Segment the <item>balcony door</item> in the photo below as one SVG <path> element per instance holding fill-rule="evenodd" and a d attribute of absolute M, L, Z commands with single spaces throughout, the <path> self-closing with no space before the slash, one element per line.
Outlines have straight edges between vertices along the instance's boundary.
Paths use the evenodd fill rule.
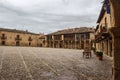
<path fill-rule="evenodd" d="M 4 44 L 7 42 L 3 41 L 1 43 L 2 45 L 6 45 Z"/>
<path fill-rule="evenodd" d="M 31 46 L 31 42 L 29 42 L 29 46 Z"/>
<path fill-rule="evenodd" d="M 16 46 L 20 46 L 20 41 L 16 41 Z"/>

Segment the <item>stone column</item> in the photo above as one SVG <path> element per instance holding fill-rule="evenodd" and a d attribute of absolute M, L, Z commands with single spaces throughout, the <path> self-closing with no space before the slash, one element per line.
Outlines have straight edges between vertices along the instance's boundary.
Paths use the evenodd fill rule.
<path fill-rule="evenodd" d="M 111 29 L 111 31 L 113 35 L 112 34 L 113 40 L 113 80 L 120 80 L 120 28 L 119 27 L 115 27 Z"/>
<path fill-rule="evenodd" d="M 112 25 L 114 28 L 111 29 L 111 31 L 113 35 L 112 34 L 113 42 L 113 79 L 111 80 L 120 80 L 120 0 L 109 0 L 110 2 L 111 17 L 111 21 Z"/>
<path fill-rule="evenodd" d="M 65 44 L 64 35 L 61 35 L 62 44 L 62 48 L 65 48 Z"/>

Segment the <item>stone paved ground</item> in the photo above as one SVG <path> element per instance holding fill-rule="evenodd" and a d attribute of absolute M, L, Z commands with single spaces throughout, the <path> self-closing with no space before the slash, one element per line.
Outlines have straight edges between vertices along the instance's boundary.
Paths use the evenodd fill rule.
<path fill-rule="evenodd" d="M 90 59 L 83 59 L 82 56 L 82 50 L 61 49 L 43 48 L 39 48 L 31 47 L 33 48 L 25 47 L 0 47 L 0 80 L 110 80 L 111 78 L 111 62 L 113 61 L 104 56 L 104 60 L 103 61 L 99 61 L 95 56 L 95 55 Z"/>

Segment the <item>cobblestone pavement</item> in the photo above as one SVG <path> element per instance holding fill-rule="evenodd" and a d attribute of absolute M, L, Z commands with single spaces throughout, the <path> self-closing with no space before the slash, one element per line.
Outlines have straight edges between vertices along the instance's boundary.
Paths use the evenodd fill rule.
<path fill-rule="evenodd" d="M 26 47 L 2 47 L 1 45 L 0 50 L 0 80 L 110 80 L 111 78 L 111 68 L 112 60 L 107 57 L 104 56 L 104 60 L 103 61 L 99 61 L 92 52 L 92 58 L 90 59 L 86 59 L 82 58 L 82 51 L 84 50 L 80 50 L 62 49 L 44 48 Z"/>

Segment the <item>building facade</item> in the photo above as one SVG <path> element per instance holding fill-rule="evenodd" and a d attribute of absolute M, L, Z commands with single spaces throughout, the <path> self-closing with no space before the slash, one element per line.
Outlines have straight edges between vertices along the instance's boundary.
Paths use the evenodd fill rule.
<path fill-rule="evenodd" d="M 95 31 L 96 33 L 95 37 L 96 41 L 96 49 L 103 52 L 104 53 L 111 57 L 113 56 L 112 51 L 113 48 L 111 47 L 113 47 L 112 44 L 113 46 L 112 41 L 112 35 L 111 35 L 109 30 L 112 28 L 111 21 L 111 16 L 109 10 L 108 11 L 106 7 L 107 3 L 105 1 L 104 3 L 101 10 L 99 17 L 97 22 L 98 24 Z"/>
<path fill-rule="evenodd" d="M 110 30 L 112 36 L 113 48 L 113 67 L 112 65 L 113 69 L 112 67 L 113 72 L 112 70 L 113 76 L 112 80 L 120 80 L 120 44 L 119 46 L 120 42 L 120 0 L 109 0 L 111 13 L 111 20 L 112 28 Z"/>
<path fill-rule="evenodd" d="M 100 20 L 99 23 L 103 21 L 101 20 L 105 18 L 104 17 L 106 14 L 107 12 L 107 15 L 110 15 L 110 24 L 112 25 L 107 26 L 108 33 L 106 34 L 109 36 L 113 38 L 111 39 L 112 38 L 108 38 L 108 40 L 112 41 L 112 45 L 111 49 L 112 47 L 111 53 L 112 51 L 113 61 L 112 70 L 111 68 L 112 72 L 113 75 L 111 80 L 120 80 L 120 44 L 119 46 L 120 42 L 120 0 L 104 0 L 104 3 L 101 12 L 101 16 L 99 16 Z M 98 32 L 99 32 L 100 28 L 99 30 L 97 26 L 96 31 L 96 37 L 96 41 L 100 43 L 97 43 L 97 45 L 100 45 L 101 39 L 105 38 L 104 37 L 104 35 L 103 38 L 101 38 L 99 37 L 98 39 L 97 35 L 101 36 L 103 36 L 98 34 L 100 33 L 97 33 Z M 109 54 L 109 50 L 108 53 L 106 54 Z M 108 16 L 107 18 L 109 19 Z M 108 20 L 107 22 L 109 22 Z M 109 35 L 108 34 L 109 32 Z"/>
<path fill-rule="evenodd" d="M 41 46 L 43 44 L 41 40 L 41 36 L 44 36 L 41 34 L 37 34 L 26 31 L 17 30 L 13 29 L 8 29 L 0 28 L 0 45 L 7 46 L 35 46 L 33 47 Z"/>
<path fill-rule="evenodd" d="M 56 48 L 63 48 L 78 49 L 84 49 L 86 47 L 92 47 L 93 46 L 94 36 L 94 29 L 93 28 L 81 27 L 82 28 L 77 28 L 69 29 L 61 30 L 50 34 L 46 35 L 46 45 L 47 47 Z"/>

